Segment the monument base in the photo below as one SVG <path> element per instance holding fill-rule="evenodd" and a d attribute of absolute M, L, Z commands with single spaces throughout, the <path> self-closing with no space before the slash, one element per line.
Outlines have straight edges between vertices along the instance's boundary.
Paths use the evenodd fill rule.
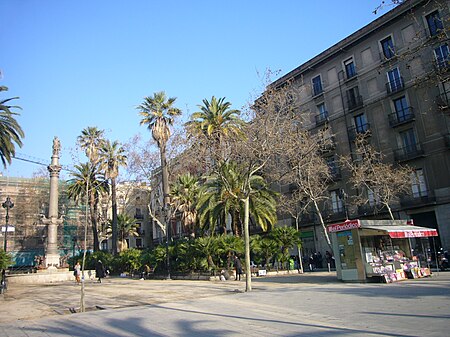
<path fill-rule="evenodd" d="M 45 256 L 45 265 L 47 268 L 54 267 L 59 267 L 60 263 L 60 258 L 59 254 L 49 254 Z"/>

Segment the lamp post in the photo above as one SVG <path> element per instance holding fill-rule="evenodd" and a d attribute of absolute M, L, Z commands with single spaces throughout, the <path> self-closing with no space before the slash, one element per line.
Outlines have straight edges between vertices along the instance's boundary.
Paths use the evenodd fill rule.
<path fill-rule="evenodd" d="M 6 209 L 5 225 L 6 225 L 5 229 L 4 240 L 4 250 L 6 253 L 7 249 L 7 236 L 9 220 L 9 210 L 14 207 L 14 203 L 11 200 L 9 196 L 6 199 L 6 201 L 2 203 L 2 207 Z"/>

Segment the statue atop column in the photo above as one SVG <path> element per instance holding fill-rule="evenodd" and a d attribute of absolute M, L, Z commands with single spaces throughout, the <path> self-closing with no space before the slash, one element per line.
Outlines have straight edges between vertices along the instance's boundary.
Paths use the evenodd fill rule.
<path fill-rule="evenodd" d="M 54 156 L 58 156 L 59 157 L 60 148 L 61 148 L 60 142 L 58 137 L 56 135 L 53 140 L 53 154 Z"/>
<path fill-rule="evenodd" d="M 50 175 L 50 184 L 49 209 L 47 217 L 42 217 L 42 222 L 47 225 L 47 241 L 45 249 L 45 266 L 50 268 L 60 267 L 60 255 L 58 251 L 57 229 L 58 225 L 62 224 L 63 220 L 62 216 L 58 218 L 58 205 L 59 193 L 58 189 L 59 183 L 59 174 L 61 170 L 61 166 L 59 163 L 59 155 L 61 147 L 59 139 L 55 136 L 53 140 L 53 153 L 51 159 L 51 164 L 47 167 Z"/>

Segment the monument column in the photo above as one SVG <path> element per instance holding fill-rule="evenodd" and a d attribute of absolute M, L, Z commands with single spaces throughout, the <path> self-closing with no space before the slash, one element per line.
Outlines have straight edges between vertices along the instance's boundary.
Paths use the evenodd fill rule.
<path fill-rule="evenodd" d="M 59 176 L 61 169 L 59 162 L 60 140 L 55 135 L 53 142 L 53 153 L 51 159 L 51 164 L 47 167 L 50 174 L 50 187 L 49 208 L 48 217 L 43 217 L 42 222 L 47 225 L 47 244 L 45 252 L 45 263 L 46 267 L 56 267 L 60 266 L 60 256 L 58 250 L 58 241 L 57 231 L 58 225 L 63 222 L 62 216 L 58 219 L 58 205 L 59 193 L 58 189 L 59 181 Z"/>

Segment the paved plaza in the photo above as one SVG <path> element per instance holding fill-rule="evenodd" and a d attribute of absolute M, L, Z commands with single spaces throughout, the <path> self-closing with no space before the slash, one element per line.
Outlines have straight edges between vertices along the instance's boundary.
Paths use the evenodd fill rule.
<path fill-rule="evenodd" d="M 73 336 L 77 337 L 100 336 L 319 336 L 448 336 L 450 325 L 450 273 L 442 272 L 427 279 L 409 280 L 392 284 L 351 284 L 338 281 L 334 273 L 319 272 L 275 277 L 253 278 L 253 292 L 245 293 L 245 281 L 218 281 L 138 280 L 115 278 L 107 279 L 101 284 L 90 281 L 86 283 L 86 306 L 88 311 L 84 313 L 69 313 L 80 306 L 80 286 L 70 282 L 44 285 L 13 285 L 0 300 L 0 336 Z"/>

